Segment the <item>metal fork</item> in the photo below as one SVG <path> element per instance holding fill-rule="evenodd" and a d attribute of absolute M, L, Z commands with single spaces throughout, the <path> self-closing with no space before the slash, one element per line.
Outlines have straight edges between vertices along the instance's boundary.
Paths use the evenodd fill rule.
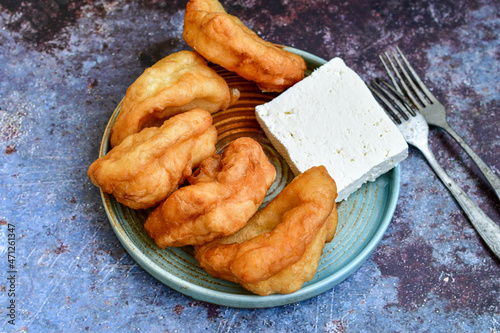
<path fill-rule="evenodd" d="M 491 169 L 452 128 L 447 121 L 446 116 L 446 109 L 429 90 L 418 76 L 400 49 L 396 47 L 399 58 L 394 51 L 391 51 L 394 62 L 386 51 L 384 54 L 392 69 L 391 71 L 385 61 L 383 56 L 379 56 L 394 86 L 398 92 L 407 96 L 424 117 L 428 124 L 442 128 L 453 137 L 471 158 L 493 188 L 500 201 L 500 179 Z M 400 57 L 405 65 L 403 65 L 399 59 Z"/>
<path fill-rule="evenodd" d="M 468 217 L 472 224 L 495 255 L 500 259 L 500 227 L 483 212 L 467 195 L 447 174 L 438 163 L 430 149 L 428 143 L 428 136 L 429 128 L 425 119 L 418 111 L 412 107 L 409 101 L 386 82 L 381 80 L 371 81 L 370 89 L 385 105 L 385 110 L 395 123 L 405 139 L 408 143 L 420 150 L 430 165 L 441 180 L 453 195 Z"/>

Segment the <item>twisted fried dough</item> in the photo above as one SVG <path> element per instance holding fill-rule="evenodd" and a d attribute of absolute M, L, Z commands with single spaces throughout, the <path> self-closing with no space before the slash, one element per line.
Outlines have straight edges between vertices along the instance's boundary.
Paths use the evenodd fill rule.
<path fill-rule="evenodd" d="M 243 229 L 232 235 L 216 239 L 204 245 L 195 247 L 195 256 L 203 269 L 213 276 L 238 283 L 248 290 L 260 295 L 267 295 L 277 293 L 290 293 L 300 289 L 303 283 L 314 277 L 325 243 L 331 241 L 335 233 L 337 222 L 337 212 L 335 203 L 336 185 L 324 166 L 311 168 L 297 177 L 273 200 L 264 208 L 255 214 Z"/>
<path fill-rule="evenodd" d="M 174 115 L 199 107 L 211 113 L 225 109 L 239 98 L 239 91 L 235 89 L 230 89 L 224 79 L 208 66 L 205 60 L 196 52 L 188 51 L 180 51 L 164 58 L 149 68 L 128 88 L 121 106 L 120 112 L 112 128 L 110 142 L 112 147 L 116 146 L 129 135 L 138 132 L 144 128 L 161 125 L 164 120 Z"/>
<path fill-rule="evenodd" d="M 228 145 L 222 154 L 207 159 L 202 162 L 197 173 L 187 179 L 192 185 L 183 187 L 175 192 L 150 214 L 145 224 L 145 229 L 160 249 L 169 246 L 199 245 L 203 244 L 217 237 L 229 235 L 242 228 L 262 203 L 268 189 L 272 184 L 276 176 L 275 168 L 269 161 L 259 144 L 251 138 L 239 138 Z"/>
<path fill-rule="evenodd" d="M 300 56 L 296 55 L 260 38 L 257 34 L 245 26 L 237 17 L 227 14 L 222 5 L 216 0 L 190 0 L 186 6 L 183 36 L 187 44 L 208 60 L 236 73 L 246 79 L 256 82 L 261 90 L 280 92 L 304 78 L 305 62 Z"/>
<path fill-rule="evenodd" d="M 212 116 L 206 111 L 199 108 L 170 118 L 160 127 L 145 128 L 141 132 L 130 135 L 116 147 L 90 165 L 87 173 L 94 184 L 98 186 L 106 193 L 113 194 L 119 202 L 133 209 L 142 209 L 156 206 L 175 190 L 191 174 L 194 167 L 198 166 L 201 161 L 215 153 L 215 144 L 217 140 L 217 132 L 212 123 Z"/>

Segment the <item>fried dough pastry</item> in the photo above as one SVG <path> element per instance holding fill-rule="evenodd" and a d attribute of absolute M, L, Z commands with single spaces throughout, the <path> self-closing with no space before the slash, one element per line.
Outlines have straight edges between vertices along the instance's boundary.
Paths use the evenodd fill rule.
<path fill-rule="evenodd" d="M 190 0 L 187 4 L 185 14 L 183 36 L 187 44 L 208 60 L 236 73 L 246 79 L 256 82 L 259 88 L 264 91 L 280 92 L 303 79 L 306 66 L 305 61 L 300 57 L 260 38 L 257 34 L 243 24 L 238 18 L 227 13 L 218 0 Z"/>
<path fill-rule="evenodd" d="M 212 116 L 206 111 L 198 108 L 169 118 L 161 127 L 144 128 L 141 132 L 130 135 L 116 147 L 90 165 L 87 173 L 93 183 L 101 188 L 103 192 L 113 194 L 119 202 L 133 209 L 143 209 L 156 206 L 174 191 L 192 174 L 192 169 L 200 164 L 202 160 L 215 154 L 215 144 L 217 140 L 217 132 L 212 123 Z"/>
<path fill-rule="evenodd" d="M 175 192 L 149 215 L 145 224 L 146 231 L 160 249 L 169 246 L 199 245 L 210 241 L 214 238 L 231 234 L 242 228 L 263 202 L 268 189 L 272 184 L 276 176 L 275 168 L 269 161 L 259 144 L 251 138 L 239 138 L 228 145 L 224 152 L 203 161 L 195 174 L 187 179 L 192 185 L 183 187 Z"/>
<path fill-rule="evenodd" d="M 304 282 L 308 281 L 314 277 L 325 243 L 332 240 L 336 230 L 338 216 L 335 201 L 337 194 L 335 183 L 324 166 L 311 168 L 298 176 L 274 199 L 264 208 L 255 214 L 243 228 L 233 235 L 216 239 L 204 245 L 195 247 L 195 257 L 203 268 L 212 276 L 235 282 L 256 294 L 265 295 L 278 293 L 285 294 L 294 292 L 301 288 Z"/>
<path fill-rule="evenodd" d="M 138 132 L 146 127 L 159 126 L 166 119 L 174 115 L 199 107 L 211 113 L 225 109 L 239 98 L 239 91 L 235 89 L 230 89 L 223 78 L 207 65 L 206 61 L 196 52 L 188 51 L 180 51 L 164 58 L 149 68 L 128 88 L 121 106 L 120 112 L 112 128 L 110 142 L 112 147 L 116 146 L 129 135 Z"/>

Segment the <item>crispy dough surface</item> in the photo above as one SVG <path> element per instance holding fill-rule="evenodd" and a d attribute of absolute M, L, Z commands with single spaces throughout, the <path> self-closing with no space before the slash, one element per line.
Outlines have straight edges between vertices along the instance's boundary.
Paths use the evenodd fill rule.
<path fill-rule="evenodd" d="M 112 147 L 116 146 L 129 135 L 141 131 L 144 127 L 158 126 L 166 119 L 174 115 L 199 107 L 211 113 L 225 109 L 239 98 L 239 91 L 235 89 L 230 89 L 224 79 L 208 66 L 205 60 L 196 52 L 188 51 L 180 51 L 164 58 L 149 68 L 128 88 L 121 106 L 121 110 L 112 128 L 110 142 Z"/>
<path fill-rule="evenodd" d="M 280 92 L 303 79 L 306 66 L 304 60 L 299 56 L 284 50 L 269 42 L 263 40 L 236 17 L 228 14 L 217 0 L 190 0 L 186 6 L 183 36 L 187 44 L 208 60 L 236 73 L 244 78 L 256 82 L 260 89 L 264 91 L 271 91 Z"/>
<path fill-rule="evenodd" d="M 309 280 L 314 276 L 325 242 L 331 241 L 335 232 L 337 223 L 337 212 L 335 203 L 336 187 L 334 180 L 330 177 L 325 168 L 321 166 L 312 168 L 297 177 L 272 201 L 268 205 L 253 216 L 244 228 L 232 235 L 216 239 L 204 245 L 195 247 L 195 257 L 203 268 L 213 276 L 238 283 L 250 291 L 262 295 L 277 293 L 290 293 L 300 289 L 303 283 Z"/>
<path fill-rule="evenodd" d="M 201 245 L 217 237 L 231 234 L 242 228 L 262 203 L 269 188 L 272 184 L 276 176 L 275 168 L 269 161 L 259 144 L 251 138 L 239 138 L 228 145 L 222 154 L 204 160 L 195 174 L 187 179 L 192 185 L 180 188 L 151 213 L 145 223 L 145 229 L 154 240 L 159 248 L 170 246 Z"/>
<path fill-rule="evenodd" d="M 217 132 L 212 123 L 212 118 L 209 112 L 198 108 L 173 117 L 168 120 L 160 127 L 145 128 L 141 132 L 130 135 L 116 147 L 90 165 L 87 173 L 94 184 L 98 186 L 106 193 L 113 194 L 119 202 L 133 209 L 142 209 L 156 206 L 175 190 L 186 178 L 192 174 L 192 169 L 198 165 L 201 161 L 215 153 L 215 144 L 217 140 Z"/>

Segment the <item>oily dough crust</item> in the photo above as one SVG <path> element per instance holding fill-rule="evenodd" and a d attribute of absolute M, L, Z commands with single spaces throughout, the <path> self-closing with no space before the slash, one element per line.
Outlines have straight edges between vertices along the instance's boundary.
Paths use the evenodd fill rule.
<path fill-rule="evenodd" d="M 177 247 L 187 245 L 199 245 L 208 242 L 217 237 L 229 235 L 242 228 L 263 202 L 269 188 L 276 178 L 276 172 L 274 167 L 270 162 L 259 144 L 253 139 L 246 137 L 242 137 L 229 144 L 222 154 L 218 154 L 203 161 L 197 171 L 188 180 L 191 185 L 183 187 L 175 192 L 149 215 L 145 224 L 146 231 L 160 249 L 170 246 Z"/>
<path fill-rule="evenodd" d="M 133 209 L 143 209 L 156 206 L 178 188 L 192 173 L 192 169 L 198 166 L 202 160 L 215 154 L 215 144 L 217 140 L 217 132 L 212 123 L 212 116 L 206 111 L 198 108 L 169 118 L 161 127 L 150 127 L 129 136 L 105 155 L 91 164 L 87 173 L 93 183 L 101 188 L 103 192 L 113 194 L 117 201 Z"/>
<path fill-rule="evenodd" d="M 260 38 L 257 34 L 243 24 L 238 18 L 227 13 L 217 0 L 190 0 L 187 4 L 185 14 L 183 36 L 187 44 L 208 60 L 236 73 L 246 79 L 256 82 L 259 88 L 264 91 L 281 92 L 304 78 L 304 72 L 306 68 L 305 61 L 300 57 Z"/>
<path fill-rule="evenodd" d="M 203 268 L 210 274 L 215 277 L 235 282 L 254 293 L 264 296 L 277 293 L 286 294 L 294 292 L 301 288 L 303 283 L 313 278 L 326 242 L 330 242 L 335 234 L 338 216 L 335 203 L 336 185 L 324 166 L 311 168 L 298 176 L 273 200 L 264 208 L 255 214 L 242 229 L 230 236 L 215 239 L 207 244 L 195 247 L 195 257 Z"/>
<path fill-rule="evenodd" d="M 211 113 L 225 109 L 239 99 L 239 90 L 230 88 L 223 78 L 207 65 L 206 61 L 198 54 L 192 51 L 180 51 L 164 58 L 149 68 L 128 88 L 121 106 L 120 112 L 111 130 L 110 142 L 112 147 L 116 146 L 129 135 L 138 132 L 146 127 L 159 126 L 166 119 L 174 115 L 199 107 Z"/>

